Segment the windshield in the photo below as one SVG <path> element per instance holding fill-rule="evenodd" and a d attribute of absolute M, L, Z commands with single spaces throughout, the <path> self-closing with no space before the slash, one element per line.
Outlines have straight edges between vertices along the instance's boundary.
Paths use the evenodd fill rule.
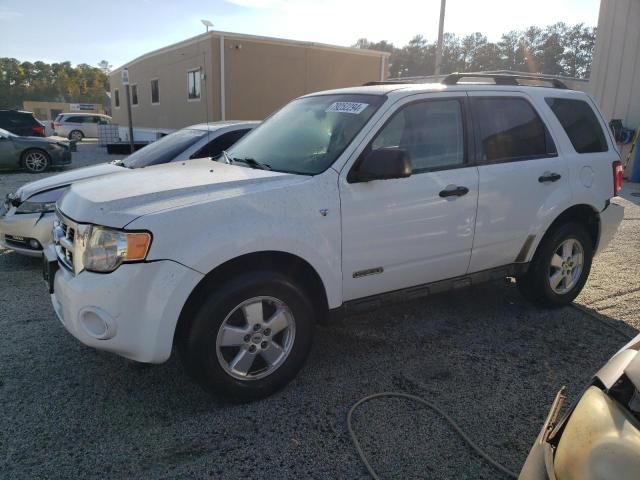
<path fill-rule="evenodd" d="M 207 130 L 191 129 L 181 129 L 166 136 L 148 145 L 124 159 L 123 165 L 128 168 L 137 168 L 166 163 L 170 161 L 185 150 L 193 145 L 207 134 Z"/>
<path fill-rule="evenodd" d="M 227 151 L 227 158 L 240 162 L 246 159 L 253 160 L 273 170 L 308 175 L 313 175 L 323 172 L 335 161 L 385 100 L 386 96 L 376 95 L 341 94 L 343 95 L 320 95 L 294 100 L 270 117 L 261 125 Z M 226 160 L 223 155 L 219 161 Z"/>

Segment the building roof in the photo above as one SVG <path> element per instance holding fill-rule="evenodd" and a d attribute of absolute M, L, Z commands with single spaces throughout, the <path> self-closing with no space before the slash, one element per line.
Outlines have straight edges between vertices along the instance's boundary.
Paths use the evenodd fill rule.
<path fill-rule="evenodd" d="M 209 37 L 222 37 L 241 40 L 251 40 L 271 43 L 276 44 L 301 46 L 329 50 L 350 52 L 354 54 L 376 56 L 383 56 L 388 57 L 391 53 L 381 51 L 351 47 L 346 47 L 314 42 L 286 39 L 220 31 L 209 31 L 209 32 L 195 36 L 144 54 L 112 70 L 110 75 L 116 74 L 126 66 L 128 67 L 138 62 L 172 50 L 178 49 L 204 40 Z"/>

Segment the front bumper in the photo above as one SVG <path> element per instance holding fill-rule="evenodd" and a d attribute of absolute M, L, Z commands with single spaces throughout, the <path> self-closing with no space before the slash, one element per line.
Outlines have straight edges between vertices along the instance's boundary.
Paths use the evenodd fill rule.
<path fill-rule="evenodd" d="M 0 246 L 16 251 L 18 253 L 30 256 L 41 256 L 43 251 L 41 247 L 36 249 L 29 247 L 28 240 L 33 239 L 37 240 L 41 246 L 46 246 L 51 240 L 51 233 L 55 217 L 54 213 L 15 214 L 15 208 L 7 212 L 5 216 L 0 216 Z M 18 237 L 24 239 L 24 241 L 17 241 L 11 237 Z"/>
<path fill-rule="evenodd" d="M 72 160 L 72 156 L 70 148 L 66 148 L 58 152 L 52 153 L 52 164 L 57 166 L 62 165 L 66 165 L 70 164 Z"/>
<path fill-rule="evenodd" d="M 199 273 L 174 261 L 165 260 L 154 262 L 121 265 L 114 273 L 102 274 L 84 271 L 75 276 L 62 266 L 55 275 L 54 292 L 51 296 L 53 307 L 58 317 L 68 331 L 85 345 L 114 353 L 139 362 L 162 363 L 170 357 L 177 320 L 189 295 L 204 276 Z M 48 249 L 47 256 L 52 254 Z"/>
<path fill-rule="evenodd" d="M 596 252 L 599 253 L 605 249 L 614 237 L 624 217 L 624 206 L 615 203 L 611 203 L 599 214 L 600 218 L 600 234 Z"/>

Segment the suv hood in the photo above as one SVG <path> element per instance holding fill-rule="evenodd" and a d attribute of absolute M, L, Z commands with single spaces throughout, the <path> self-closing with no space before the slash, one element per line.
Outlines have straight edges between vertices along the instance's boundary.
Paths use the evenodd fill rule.
<path fill-rule="evenodd" d="M 19 188 L 17 192 L 17 197 L 24 201 L 36 193 L 70 185 L 74 182 L 94 177 L 115 173 L 128 171 L 127 169 L 110 163 L 105 163 L 87 167 L 75 169 L 62 173 L 46 177 L 40 180 L 28 183 Z"/>
<path fill-rule="evenodd" d="M 186 162 L 178 162 L 131 170 L 127 170 L 126 174 L 109 176 L 74 184 L 58 202 L 58 207 L 63 214 L 78 222 L 97 224 L 121 229 L 137 218 L 149 214 L 193 204 L 214 201 L 218 199 L 245 195 L 271 188 L 283 187 L 304 181 L 310 177 L 219 163 L 205 158 Z"/>

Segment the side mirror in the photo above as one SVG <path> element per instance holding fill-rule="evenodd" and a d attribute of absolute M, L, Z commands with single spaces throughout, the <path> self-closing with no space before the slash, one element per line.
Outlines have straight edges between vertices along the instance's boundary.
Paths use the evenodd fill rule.
<path fill-rule="evenodd" d="M 349 183 L 355 183 L 389 179 L 405 178 L 411 176 L 412 172 L 412 168 L 410 156 L 407 150 L 396 148 L 382 148 L 367 153 L 357 167 L 349 173 L 347 179 Z"/>

